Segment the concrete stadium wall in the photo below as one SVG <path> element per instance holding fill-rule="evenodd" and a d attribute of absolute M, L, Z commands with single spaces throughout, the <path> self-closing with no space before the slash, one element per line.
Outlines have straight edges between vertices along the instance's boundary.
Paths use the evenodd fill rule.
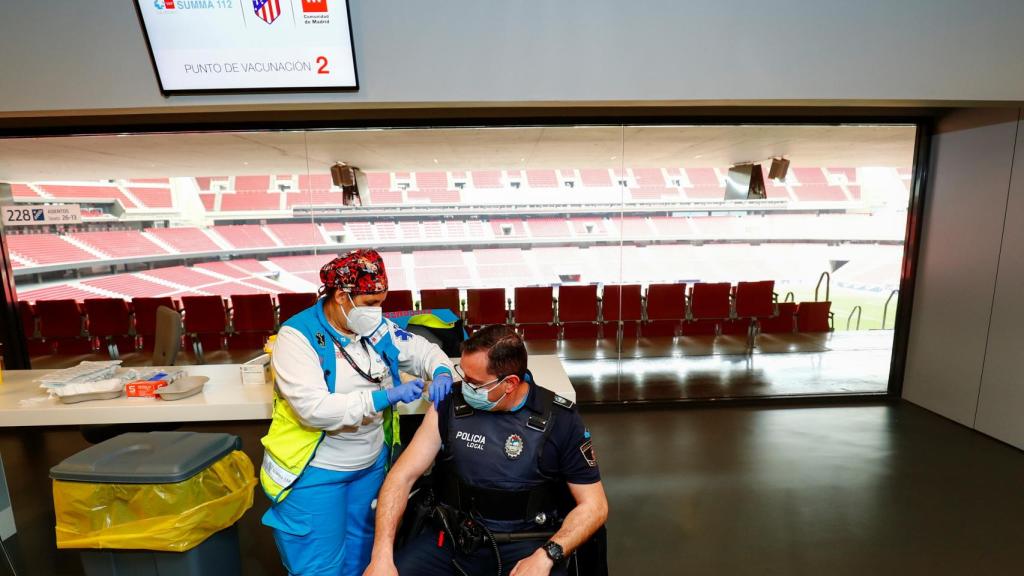
<path fill-rule="evenodd" d="M 924 407 L 1024 449 L 1024 387 L 1020 386 L 1020 350 L 1024 349 L 1024 299 L 1024 253 L 1019 249 L 1024 241 L 1024 132 L 1019 109 L 963 111 L 940 122 L 933 144 L 903 397 Z"/>
<path fill-rule="evenodd" d="M 320 108 L 414 103 L 433 106 L 458 104 L 615 103 L 781 104 L 806 103 L 919 103 L 1024 101 L 1024 35 L 1019 33 L 1024 4 L 1016 0 L 871 0 L 684 2 L 673 0 L 563 0 L 542 2 L 351 0 L 351 10 L 361 90 L 354 93 L 306 93 L 247 95 L 161 96 L 136 12 L 129 0 L 5 0 L 0 32 L 0 115 L 40 114 L 49 111 L 179 111 L 192 108 L 231 108 L 280 106 Z"/>

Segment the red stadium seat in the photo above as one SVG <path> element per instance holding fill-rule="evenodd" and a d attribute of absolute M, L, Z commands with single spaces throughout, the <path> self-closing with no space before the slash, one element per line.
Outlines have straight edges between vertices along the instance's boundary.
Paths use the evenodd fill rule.
<path fill-rule="evenodd" d="M 38 301 L 36 305 L 36 313 L 39 320 L 39 326 L 40 336 L 47 342 L 56 344 L 56 354 L 82 354 L 92 352 L 91 340 L 85 336 L 83 328 L 84 317 L 79 306 L 75 300 L 66 299 L 62 300 Z"/>
<path fill-rule="evenodd" d="M 735 298 L 736 318 L 767 318 L 775 315 L 774 294 L 774 281 L 761 281 L 757 282 L 739 282 L 736 287 Z"/>
<path fill-rule="evenodd" d="M 281 293 L 277 295 L 279 307 L 279 325 L 283 325 L 289 318 L 313 305 L 317 300 L 317 295 L 314 293 Z"/>
<path fill-rule="evenodd" d="M 124 300 L 113 298 L 91 298 L 83 300 L 88 319 L 89 333 L 91 337 L 100 339 L 105 345 L 106 349 L 112 358 L 118 359 L 122 349 L 129 351 L 134 350 L 129 307 Z"/>
<path fill-rule="evenodd" d="M 23 330 L 28 346 L 30 356 L 35 356 L 51 354 L 53 351 L 53 346 L 43 341 L 38 335 L 37 319 L 34 307 L 28 301 L 18 301 L 18 310 L 22 325 Z"/>
<path fill-rule="evenodd" d="M 554 320 L 554 304 L 552 287 L 517 287 L 514 292 L 515 298 L 514 319 L 516 326 L 527 340 L 549 340 L 557 338 L 558 328 Z"/>
<path fill-rule="evenodd" d="M 161 305 L 173 309 L 177 309 L 170 297 L 137 297 L 132 299 L 132 309 L 134 313 L 135 334 L 141 340 L 141 349 L 149 351 L 153 349 L 154 339 L 156 328 L 156 311 Z"/>
<path fill-rule="evenodd" d="M 688 320 L 683 323 L 682 332 L 683 336 L 698 336 L 717 335 L 719 327 L 719 321 L 715 320 Z"/>
<path fill-rule="evenodd" d="M 728 283 L 697 283 L 690 289 L 689 316 L 683 327 L 683 334 L 688 336 L 717 334 L 720 322 L 730 319 L 731 313 L 730 292 L 732 286 Z"/>
<path fill-rule="evenodd" d="M 467 291 L 467 329 L 472 329 L 492 324 L 504 324 L 508 323 L 504 288 L 490 288 L 488 289 L 471 289 Z"/>
<path fill-rule="evenodd" d="M 736 319 L 726 320 L 719 323 L 719 330 L 721 334 L 740 335 L 749 334 L 751 326 L 751 319 L 747 318 L 738 318 Z"/>
<path fill-rule="evenodd" d="M 651 284 L 648 289 L 646 305 L 647 319 L 642 328 L 642 332 L 645 337 L 672 337 L 679 333 L 681 323 L 686 317 L 686 284 Z"/>
<path fill-rule="evenodd" d="M 613 338 L 620 334 L 624 337 L 636 337 L 638 333 L 638 326 L 642 319 L 642 303 L 641 286 L 637 284 L 630 285 L 605 285 L 602 297 L 602 319 L 604 324 L 603 333 L 605 338 Z"/>
<path fill-rule="evenodd" d="M 434 309 L 448 309 L 458 316 L 461 316 L 461 308 L 459 290 L 455 288 L 449 288 L 445 289 L 425 289 L 420 291 L 420 308 L 425 310 Z"/>
<path fill-rule="evenodd" d="M 562 327 L 563 339 L 570 339 L 597 338 L 599 331 L 597 285 L 575 285 L 573 286 L 560 286 L 558 292 L 558 320 Z"/>
<path fill-rule="evenodd" d="M 720 320 L 730 318 L 730 295 L 731 285 L 727 283 L 697 283 L 690 289 L 690 318 L 694 320 L 703 320 L 707 319 Z"/>
<path fill-rule="evenodd" d="M 825 301 L 823 302 L 802 302 L 798 305 L 796 315 L 798 332 L 828 332 L 832 330 L 831 321 L 832 314 L 830 311 L 831 302 Z"/>
<path fill-rule="evenodd" d="M 388 312 L 405 311 L 413 310 L 413 296 L 411 290 L 390 290 L 382 306 L 383 312 Z"/>
<path fill-rule="evenodd" d="M 274 304 L 269 294 L 231 295 L 232 319 L 232 333 L 228 340 L 229 349 L 237 350 L 242 349 L 262 349 L 266 340 L 275 330 L 275 323 Z"/>
<path fill-rule="evenodd" d="M 759 319 L 759 329 L 761 333 L 769 334 L 776 333 L 792 333 L 795 329 L 795 317 L 797 310 L 797 304 L 790 302 L 778 303 L 778 313 L 775 317 Z"/>
<path fill-rule="evenodd" d="M 204 359 L 204 351 L 219 350 L 223 348 L 223 339 L 227 330 L 227 312 L 223 299 L 219 296 L 183 296 L 181 300 L 184 311 L 184 327 L 187 337 L 192 344 L 198 362 L 202 363 Z"/>

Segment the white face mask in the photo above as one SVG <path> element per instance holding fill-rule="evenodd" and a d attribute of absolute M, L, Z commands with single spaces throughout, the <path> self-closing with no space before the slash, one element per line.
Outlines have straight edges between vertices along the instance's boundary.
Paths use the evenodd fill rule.
<path fill-rule="evenodd" d="M 345 317 L 349 329 L 361 336 L 367 337 L 371 335 L 377 328 L 382 323 L 382 307 L 360 306 L 356 306 L 350 294 L 346 293 L 348 296 L 353 307 L 347 314 L 342 307 L 342 312 Z"/>

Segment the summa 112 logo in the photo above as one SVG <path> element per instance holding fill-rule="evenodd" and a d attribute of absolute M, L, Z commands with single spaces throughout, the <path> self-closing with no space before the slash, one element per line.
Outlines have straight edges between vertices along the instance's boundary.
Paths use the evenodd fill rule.
<path fill-rule="evenodd" d="M 304 14 L 320 14 L 328 12 L 327 0 L 302 0 L 302 7 Z"/>
<path fill-rule="evenodd" d="M 189 10 L 201 10 L 232 9 L 234 0 L 153 0 L 153 5 L 158 11 L 169 12 L 179 12 Z"/>

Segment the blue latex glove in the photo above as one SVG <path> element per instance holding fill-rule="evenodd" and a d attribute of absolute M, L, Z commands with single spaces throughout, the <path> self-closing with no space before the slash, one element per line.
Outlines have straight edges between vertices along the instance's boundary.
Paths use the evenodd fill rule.
<path fill-rule="evenodd" d="M 424 386 L 424 382 L 420 378 L 391 388 L 386 390 L 388 400 L 389 404 L 393 405 L 399 402 L 409 403 L 421 398 Z"/>
<path fill-rule="evenodd" d="M 440 403 L 448 396 L 451 391 L 453 380 L 452 375 L 448 372 L 441 372 L 434 377 L 430 386 L 430 399 L 436 410 Z"/>

